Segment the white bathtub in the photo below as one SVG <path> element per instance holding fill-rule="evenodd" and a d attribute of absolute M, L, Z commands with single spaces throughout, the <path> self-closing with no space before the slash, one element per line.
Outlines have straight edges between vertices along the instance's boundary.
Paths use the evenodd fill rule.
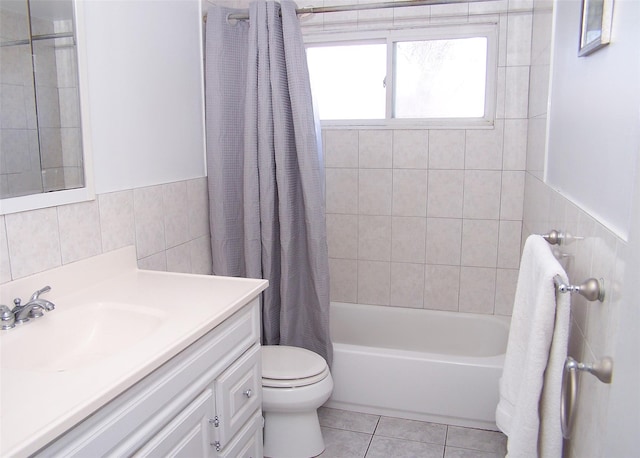
<path fill-rule="evenodd" d="M 331 331 L 334 347 L 334 357 L 332 372 L 335 384 L 333 393 L 326 406 L 336 408 L 410 419 L 495 430 L 495 410 L 498 400 L 498 381 L 501 375 L 509 328 L 509 318 L 484 315 L 341 303 L 331 303 Z"/>

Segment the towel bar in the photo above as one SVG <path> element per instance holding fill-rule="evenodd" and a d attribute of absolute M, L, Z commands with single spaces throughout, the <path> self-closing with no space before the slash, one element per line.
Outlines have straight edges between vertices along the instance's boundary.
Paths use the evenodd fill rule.
<path fill-rule="evenodd" d="M 577 372 L 580 371 L 591 373 L 604 383 L 611 384 L 612 378 L 613 360 L 609 357 L 605 357 L 595 363 L 587 364 L 578 362 L 571 357 L 567 357 L 565 361 L 562 380 L 561 401 L 560 409 L 562 432 L 564 438 L 569 439 L 571 434 L 578 390 Z"/>
<path fill-rule="evenodd" d="M 605 297 L 604 282 L 602 278 L 598 279 L 590 278 L 586 280 L 578 286 L 570 285 L 565 284 L 560 276 L 556 275 L 554 278 L 554 282 L 557 290 L 561 293 L 572 293 L 576 292 L 590 301 L 598 301 L 603 302 Z"/>
<path fill-rule="evenodd" d="M 540 235 L 550 244 L 553 245 L 560 245 L 564 236 L 564 234 L 554 229 L 555 230 L 552 230 L 547 234 Z"/>
<path fill-rule="evenodd" d="M 573 241 L 578 240 L 583 240 L 583 237 L 575 236 L 569 233 L 560 231 L 553 229 L 549 233 L 540 235 L 551 245 L 564 245 L 568 244 Z"/>

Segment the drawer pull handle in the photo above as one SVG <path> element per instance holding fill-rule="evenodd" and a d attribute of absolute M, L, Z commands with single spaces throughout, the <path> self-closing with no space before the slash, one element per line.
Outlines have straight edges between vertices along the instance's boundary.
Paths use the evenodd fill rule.
<path fill-rule="evenodd" d="M 253 394 L 251 389 L 248 389 L 243 392 L 243 394 L 248 398 L 250 398 L 252 395 Z"/>

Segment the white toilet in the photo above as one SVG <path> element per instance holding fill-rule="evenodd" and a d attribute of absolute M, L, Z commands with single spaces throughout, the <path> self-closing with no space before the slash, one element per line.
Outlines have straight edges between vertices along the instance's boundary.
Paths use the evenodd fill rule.
<path fill-rule="evenodd" d="M 264 435 L 264 456 L 272 458 L 307 458 L 319 455 L 325 448 L 316 411 L 331 395 L 333 388 L 333 380 L 325 360 L 319 355 L 303 348 L 273 345 L 262 347 L 262 375 L 263 397 L 262 409 L 265 420 Z"/>

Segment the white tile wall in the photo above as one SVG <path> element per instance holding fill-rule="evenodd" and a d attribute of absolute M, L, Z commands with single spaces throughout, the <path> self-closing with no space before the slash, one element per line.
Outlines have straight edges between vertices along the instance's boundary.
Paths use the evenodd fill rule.
<path fill-rule="evenodd" d="M 324 14 L 309 22 L 302 22 L 304 33 L 327 33 L 372 28 L 402 28 L 444 23 L 493 22 L 498 24 L 499 59 L 496 83 L 496 121 L 491 129 L 384 129 L 324 128 L 328 238 L 330 259 L 332 300 L 372 304 L 487 313 L 510 314 L 519 264 L 528 145 L 529 73 L 531 61 L 531 36 L 534 26 L 532 1 L 495 0 L 481 3 L 403 8 L 373 12 Z M 331 0 L 323 4 L 340 4 L 344 2 Z"/>
<path fill-rule="evenodd" d="M 136 245 L 140 268 L 207 274 L 211 274 L 211 259 L 208 220 L 208 195 L 205 177 L 185 181 L 97 195 L 97 200 L 0 216 L 0 283 L 6 282 L 72 262 L 130 245 Z"/>

